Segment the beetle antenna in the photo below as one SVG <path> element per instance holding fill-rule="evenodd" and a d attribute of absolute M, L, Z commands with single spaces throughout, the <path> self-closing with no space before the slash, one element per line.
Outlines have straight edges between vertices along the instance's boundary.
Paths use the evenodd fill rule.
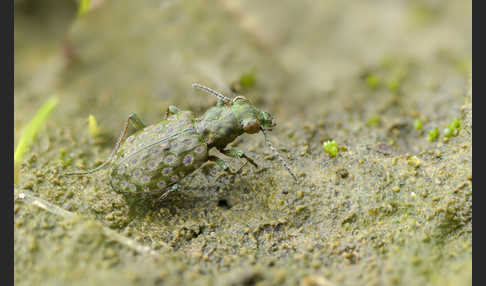
<path fill-rule="evenodd" d="M 195 83 L 191 85 L 193 86 L 193 87 L 202 89 L 203 90 L 216 96 L 217 98 L 222 100 L 227 103 L 231 103 L 231 99 L 218 92 L 215 91 L 207 87 L 200 84 Z"/>
<path fill-rule="evenodd" d="M 290 169 L 285 161 L 276 150 L 268 139 L 267 135 L 264 129 L 262 127 L 261 130 L 263 132 L 265 139 L 266 144 L 268 145 L 276 157 L 281 161 L 283 165 L 287 170 L 296 182 L 298 181 L 296 177 Z"/>

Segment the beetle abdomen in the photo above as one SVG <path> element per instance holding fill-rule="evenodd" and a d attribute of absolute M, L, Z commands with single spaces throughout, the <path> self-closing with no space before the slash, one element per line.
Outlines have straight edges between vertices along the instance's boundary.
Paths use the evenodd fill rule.
<path fill-rule="evenodd" d="M 145 128 L 127 138 L 120 148 L 113 161 L 110 175 L 112 185 L 116 191 L 123 193 L 157 193 L 162 192 L 168 187 L 178 182 L 187 175 L 191 173 L 208 160 L 208 148 L 196 131 L 193 124 L 193 118 L 191 112 L 180 112 L 165 120 Z"/>

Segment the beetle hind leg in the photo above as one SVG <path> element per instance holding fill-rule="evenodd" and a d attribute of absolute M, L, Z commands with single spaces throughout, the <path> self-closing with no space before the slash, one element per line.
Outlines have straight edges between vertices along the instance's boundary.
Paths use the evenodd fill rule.
<path fill-rule="evenodd" d="M 127 122 L 129 121 L 132 125 L 137 131 L 142 129 L 146 127 L 146 125 L 142 120 L 136 113 L 132 112 L 131 112 L 128 117 Z"/>
<path fill-rule="evenodd" d="M 159 202 L 164 200 L 169 194 L 170 193 L 176 191 L 180 188 L 180 186 L 179 184 L 175 184 L 171 186 L 164 192 L 163 193 L 158 199 Z"/>
<path fill-rule="evenodd" d="M 112 161 L 120 146 L 123 140 L 125 139 L 130 122 L 134 128 L 138 131 L 146 127 L 145 123 L 142 120 L 136 113 L 131 112 L 128 117 L 124 125 L 124 127 L 116 144 L 110 156 L 107 160 L 97 167 L 84 171 L 74 172 L 63 174 L 67 176 L 72 175 L 84 175 L 93 173 L 98 171 L 106 167 Z"/>

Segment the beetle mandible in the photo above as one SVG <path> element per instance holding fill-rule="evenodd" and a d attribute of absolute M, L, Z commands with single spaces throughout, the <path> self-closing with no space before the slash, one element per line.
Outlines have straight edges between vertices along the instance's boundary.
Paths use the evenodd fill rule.
<path fill-rule="evenodd" d="M 200 117 L 196 118 L 191 111 L 184 111 L 172 105 L 168 107 L 165 119 L 155 124 L 147 126 L 137 114 L 131 113 L 126 121 L 121 135 L 109 159 L 96 168 L 82 172 L 71 173 L 67 175 L 79 175 L 93 173 L 111 164 L 110 175 L 110 184 L 115 191 L 127 195 L 156 195 L 161 194 L 160 199 L 164 198 L 171 192 L 178 189 L 180 180 L 197 169 L 205 162 L 212 161 L 225 171 L 230 171 L 226 162 L 216 156 L 209 155 L 209 149 L 215 148 L 225 155 L 236 158 L 243 158 L 256 167 L 256 163 L 242 151 L 225 147 L 243 133 L 254 134 L 262 130 L 266 143 L 288 171 L 296 182 L 297 179 L 283 159 L 273 147 L 267 137 L 266 130 L 270 131 L 276 125 L 269 113 L 257 109 L 245 96 L 237 96 L 231 99 L 211 89 L 199 84 L 193 84 L 193 87 L 202 89 L 218 98 L 217 104 L 209 109 Z M 137 131 L 125 139 L 130 122 Z"/>

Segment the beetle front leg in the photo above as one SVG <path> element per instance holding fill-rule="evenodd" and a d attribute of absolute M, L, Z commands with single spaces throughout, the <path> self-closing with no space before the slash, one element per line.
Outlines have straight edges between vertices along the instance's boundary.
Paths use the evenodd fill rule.
<path fill-rule="evenodd" d="M 224 150 L 220 150 L 220 152 L 227 156 L 235 158 L 243 158 L 245 159 L 256 168 L 258 168 L 258 165 L 249 157 L 242 151 L 237 149 L 226 149 Z"/>

